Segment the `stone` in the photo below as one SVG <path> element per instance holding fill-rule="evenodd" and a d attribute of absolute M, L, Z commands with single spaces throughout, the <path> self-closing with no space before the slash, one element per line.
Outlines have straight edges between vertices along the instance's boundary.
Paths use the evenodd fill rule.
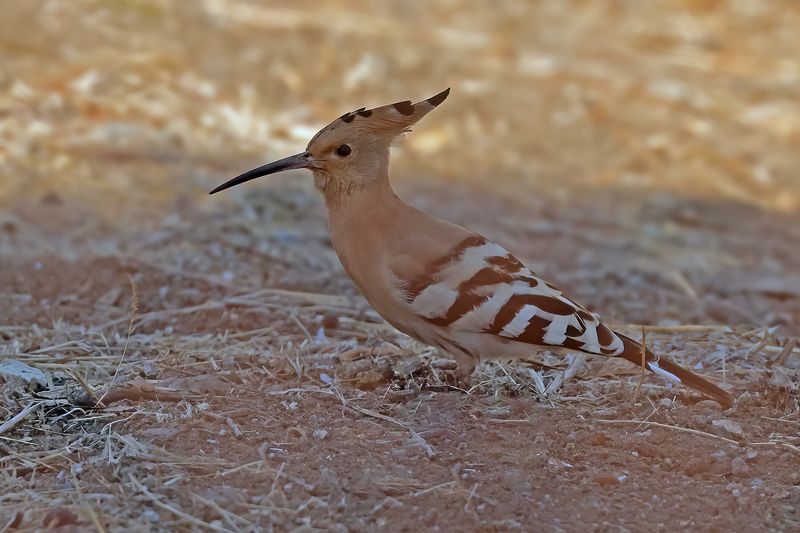
<path fill-rule="evenodd" d="M 728 438 L 744 438 L 744 432 L 741 425 L 737 422 L 729 419 L 717 419 L 711 421 L 712 432 L 720 436 Z"/>
<path fill-rule="evenodd" d="M 45 386 L 47 382 L 47 377 L 44 372 L 21 361 L 13 359 L 11 359 L 0 362 L 0 376 L 7 382 L 21 382 L 27 385 L 34 385 Z"/>
<path fill-rule="evenodd" d="M 731 473 L 735 475 L 745 475 L 751 472 L 750 468 L 742 457 L 738 456 L 732 460 L 731 465 Z"/>

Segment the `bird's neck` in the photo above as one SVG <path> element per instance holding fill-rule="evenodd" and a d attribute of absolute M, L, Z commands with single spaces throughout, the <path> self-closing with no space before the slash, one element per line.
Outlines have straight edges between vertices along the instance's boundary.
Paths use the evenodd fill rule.
<path fill-rule="evenodd" d="M 402 221 L 407 219 L 407 212 L 414 209 L 396 196 L 387 180 L 378 180 L 353 188 L 343 194 L 325 195 L 328 212 L 332 244 L 346 271 L 363 293 L 372 276 L 376 275 L 375 268 L 384 258 L 389 247 L 396 238 Z"/>
<path fill-rule="evenodd" d="M 385 229 L 385 224 L 391 221 L 398 210 L 409 207 L 394 192 L 387 177 L 356 185 L 351 185 L 346 188 L 329 185 L 324 192 L 325 202 L 329 215 L 332 229 L 338 229 L 343 225 L 350 225 L 350 231 L 359 233 L 365 229 L 378 228 Z"/>

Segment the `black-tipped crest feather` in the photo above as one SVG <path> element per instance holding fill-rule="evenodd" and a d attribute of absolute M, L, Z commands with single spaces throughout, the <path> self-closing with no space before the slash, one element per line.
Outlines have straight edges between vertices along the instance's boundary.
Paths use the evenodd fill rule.
<path fill-rule="evenodd" d="M 409 100 L 397 102 L 392 105 L 399 113 L 406 116 L 410 116 L 414 114 L 415 109 L 414 104 Z"/>
<path fill-rule="evenodd" d="M 434 96 L 427 99 L 427 102 L 434 106 L 438 106 L 448 97 L 450 90 L 449 86 L 448 88 Z"/>

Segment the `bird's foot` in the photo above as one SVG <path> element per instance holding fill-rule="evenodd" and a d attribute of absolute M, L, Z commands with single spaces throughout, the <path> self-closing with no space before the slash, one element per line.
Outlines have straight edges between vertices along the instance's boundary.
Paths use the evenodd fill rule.
<path fill-rule="evenodd" d="M 435 361 L 431 366 L 435 373 L 437 381 L 440 383 L 441 390 L 457 390 L 467 392 L 471 386 L 471 368 L 469 372 L 465 371 L 463 365 L 459 365 L 456 361 L 448 360 Z"/>
<path fill-rule="evenodd" d="M 457 369 L 456 374 L 457 386 L 461 388 L 462 390 L 467 391 L 471 390 L 472 384 L 472 379 L 471 379 L 475 369 L 475 365 L 474 363 L 467 366 L 460 364 Z"/>
<path fill-rule="evenodd" d="M 448 390 L 458 390 L 464 392 L 469 392 L 472 386 L 471 377 L 476 367 L 477 361 L 471 358 L 457 356 L 452 359 L 439 359 L 431 362 L 432 369 L 437 372 L 438 381 Z"/>
<path fill-rule="evenodd" d="M 467 369 L 460 365 L 452 371 L 443 373 L 446 379 L 445 384 L 452 390 L 458 390 L 464 392 L 470 392 L 472 385 L 471 377 L 474 369 L 474 367 Z"/>
<path fill-rule="evenodd" d="M 445 370 L 440 373 L 439 376 L 440 381 L 450 390 L 457 390 L 465 392 L 469 391 L 471 387 L 471 380 L 469 375 L 459 371 L 459 369 L 452 370 Z"/>

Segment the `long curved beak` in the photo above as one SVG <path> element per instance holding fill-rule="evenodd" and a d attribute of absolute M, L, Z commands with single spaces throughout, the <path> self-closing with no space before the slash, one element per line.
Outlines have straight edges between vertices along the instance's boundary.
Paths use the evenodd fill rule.
<path fill-rule="evenodd" d="M 293 169 L 308 168 L 313 162 L 313 157 L 310 152 L 306 151 L 258 167 L 242 174 L 228 181 L 212 190 L 209 194 L 213 194 L 229 188 L 266 175 Z"/>

